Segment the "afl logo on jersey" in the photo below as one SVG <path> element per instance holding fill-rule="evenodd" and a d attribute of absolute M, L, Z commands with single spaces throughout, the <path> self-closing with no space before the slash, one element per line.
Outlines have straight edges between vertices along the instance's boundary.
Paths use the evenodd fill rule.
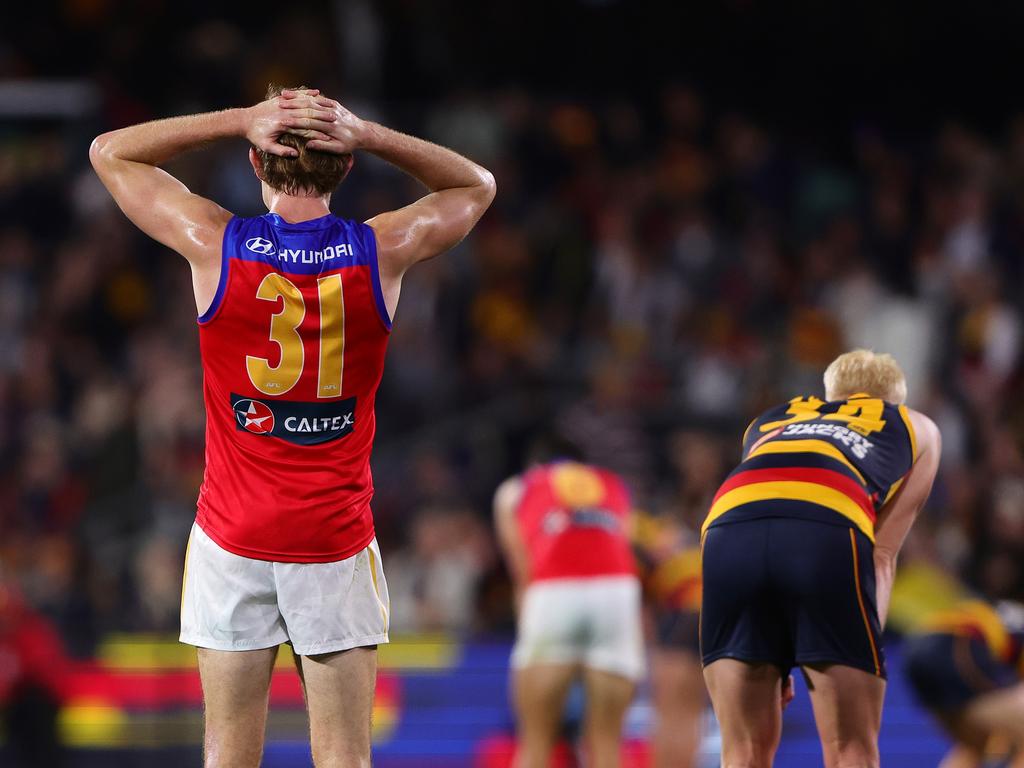
<path fill-rule="evenodd" d="M 244 399 L 236 402 L 233 407 L 239 426 L 249 432 L 256 434 L 269 434 L 274 430 L 275 420 L 272 410 L 265 404 L 256 400 Z"/>
<path fill-rule="evenodd" d="M 245 244 L 249 250 L 262 255 L 270 255 L 275 253 L 275 249 L 274 244 L 270 241 L 260 237 L 254 237 L 247 240 Z"/>

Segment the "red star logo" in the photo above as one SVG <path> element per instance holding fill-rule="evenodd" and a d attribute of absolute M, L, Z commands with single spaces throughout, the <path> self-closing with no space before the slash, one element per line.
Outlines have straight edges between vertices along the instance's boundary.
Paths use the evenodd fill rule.
<path fill-rule="evenodd" d="M 234 404 L 234 412 L 240 426 L 251 433 L 258 434 L 268 434 L 273 431 L 275 422 L 273 413 L 267 405 L 255 400 L 240 400 Z"/>

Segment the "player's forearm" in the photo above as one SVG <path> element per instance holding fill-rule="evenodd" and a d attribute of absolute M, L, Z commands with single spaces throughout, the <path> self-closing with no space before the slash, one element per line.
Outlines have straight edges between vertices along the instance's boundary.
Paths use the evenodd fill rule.
<path fill-rule="evenodd" d="M 896 555 L 876 550 L 874 557 L 874 561 L 876 588 L 876 603 L 880 626 L 884 628 L 886 621 L 896 570 Z"/>
<path fill-rule="evenodd" d="M 359 147 L 381 158 L 422 182 L 432 192 L 458 188 L 464 188 L 489 200 L 493 198 L 495 186 L 494 177 L 487 169 L 451 150 L 430 142 L 398 132 L 375 123 L 365 123 L 365 133 Z"/>
<path fill-rule="evenodd" d="M 90 154 L 94 163 L 121 160 L 153 165 L 159 165 L 182 153 L 198 148 L 212 141 L 224 138 L 245 136 L 248 123 L 247 109 L 229 109 L 222 111 L 164 119 L 127 127 L 103 134 L 95 139 Z"/>

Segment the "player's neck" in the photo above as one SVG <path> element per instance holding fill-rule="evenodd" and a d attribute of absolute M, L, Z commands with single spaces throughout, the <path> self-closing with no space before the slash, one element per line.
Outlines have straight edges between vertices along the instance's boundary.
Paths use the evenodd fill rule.
<path fill-rule="evenodd" d="M 296 223 L 320 218 L 330 213 L 329 204 L 330 196 L 293 196 L 281 193 L 275 193 L 266 202 L 270 212 L 276 214 L 289 223 Z"/>

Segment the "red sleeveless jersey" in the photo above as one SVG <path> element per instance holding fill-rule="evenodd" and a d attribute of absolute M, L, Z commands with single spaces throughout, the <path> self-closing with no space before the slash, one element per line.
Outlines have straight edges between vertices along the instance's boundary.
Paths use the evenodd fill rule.
<path fill-rule="evenodd" d="M 368 225 L 328 216 L 292 225 L 273 213 L 254 218 L 232 218 L 224 234 L 220 282 L 210 309 L 199 318 L 207 422 L 205 477 L 199 494 L 197 524 L 222 548 L 243 556 L 271 561 L 326 562 L 347 558 L 366 547 L 374 535 L 370 505 L 373 489 L 369 460 L 375 430 L 374 401 L 382 373 L 390 323 L 380 285 L 374 232 Z"/>
<path fill-rule="evenodd" d="M 529 558 L 529 581 L 621 575 L 635 575 L 636 569 L 626 526 L 630 510 L 629 494 L 624 482 L 610 471 L 570 461 L 558 461 L 530 470 L 523 478 L 523 493 L 517 509 L 517 518 Z"/>

